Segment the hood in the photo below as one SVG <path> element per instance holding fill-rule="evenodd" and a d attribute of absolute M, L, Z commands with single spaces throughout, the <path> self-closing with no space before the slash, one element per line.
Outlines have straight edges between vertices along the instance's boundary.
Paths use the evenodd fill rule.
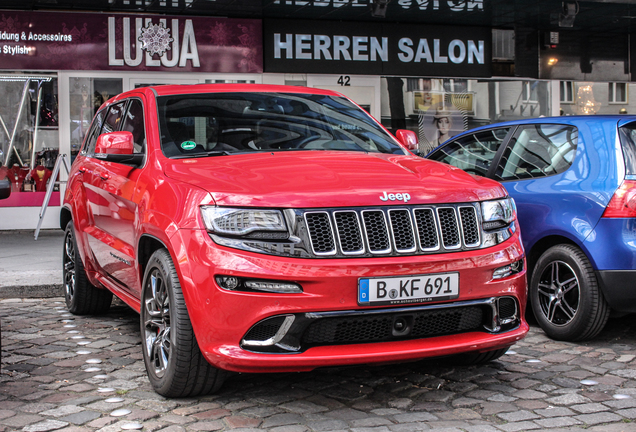
<path fill-rule="evenodd" d="M 311 208 L 368 206 L 465 202 L 500 198 L 506 195 L 505 189 L 498 183 L 482 177 L 473 176 L 451 166 L 414 156 L 354 152 L 304 151 L 287 151 L 289 152 L 258 153 L 200 158 L 167 160 L 164 165 L 165 174 L 172 179 L 188 183 L 209 191 L 217 205 L 292 208 Z"/>

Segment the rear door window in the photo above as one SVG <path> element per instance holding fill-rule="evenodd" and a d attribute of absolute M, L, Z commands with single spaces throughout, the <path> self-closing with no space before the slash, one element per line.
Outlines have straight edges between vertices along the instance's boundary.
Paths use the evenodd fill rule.
<path fill-rule="evenodd" d="M 544 124 L 522 125 L 516 132 L 503 154 L 495 173 L 495 179 L 502 181 L 535 178 L 558 174 L 563 172 L 571 166 L 575 155 L 578 142 L 578 129 L 570 125 Z"/>
<path fill-rule="evenodd" d="M 503 143 L 511 128 L 507 127 L 483 131 L 463 136 L 448 143 L 429 156 L 428 158 L 452 165 L 473 174 L 486 176 L 492 162 L 499 148 Z"/>

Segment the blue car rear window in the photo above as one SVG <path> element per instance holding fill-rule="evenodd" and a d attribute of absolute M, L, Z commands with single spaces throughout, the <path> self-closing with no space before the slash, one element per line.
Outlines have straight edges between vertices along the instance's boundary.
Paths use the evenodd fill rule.
<path fill-rule="evenodd" d="M 619 133 L 621 145 L 625 163 L 626 175 L 636 175 L 636 124 L 633 123 L 619 128 Z"/>

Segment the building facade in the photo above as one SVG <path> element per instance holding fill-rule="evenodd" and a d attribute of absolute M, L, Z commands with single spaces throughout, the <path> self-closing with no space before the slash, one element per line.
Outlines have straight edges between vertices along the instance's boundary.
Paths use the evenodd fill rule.
<path fill-rule="evenodd" d="M 196 10 L 197 1 L 154 2 L 116 0 L 123 10 L 92 11 L 87 2 L 82 11 L 0 9 L 0 106 L 0 145 L 2 161 L 0 176 L 8 176 L 14 182 L 11 198 L 0 202 L 0 229 L 57 228 L 61 198 L 67 175 L 61 154 L 70 165 L 80 148 L 96 109 L 111 96 L 136 87 L 161 84 L 250 83 L 299 85 L 337 90 L 356 101 L 391 130 L 407 128 L 418 132 L 421 154 L 425 154 L 446 138 L 471 127 L 514 118 L 578 114 L 636 112 L 629 100 L 629 74 L 604 75 L 599 70 L 601 61 L 594 64 L 595 77 L 591 80 L 570 65 L 576 61 L 561 55 L 561 62 L 546 70 L 543 65 L 562 48 L 558 42 L 539 52 L 535 69 L 527 64 L 528 51 L 519 47 L 521 37 L 531 37 L 519 30 L 493 28 L 494 1 L 395 1 L 382 14 L 382 2 L 361 0 L 303 1 L 264 1 L 257 10 L 249 7 L 230 11 L 230 17 L 209 16 Z M 423 15 L 442 24 L 425 24 L 413 22 Z M 44 217 L 40 220 L 48 189 L 50 196 Z M 53 176 L 57 164 L 60 171 L 58 176 Z M 218 8 L 205 13 L 224 12 Z M 514 68 L 527 74 L 520 77 Z"/>

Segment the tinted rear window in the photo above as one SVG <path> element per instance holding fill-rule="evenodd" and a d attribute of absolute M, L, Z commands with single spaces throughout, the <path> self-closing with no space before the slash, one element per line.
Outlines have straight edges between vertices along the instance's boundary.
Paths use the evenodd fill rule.
<path fill-rule="evenodd" d="M 628 175 L 636 175 L 636 123 L 632 123 L 619 128 L 619 133 L 622 150 L 624 156 L 626 173 Z"/>

